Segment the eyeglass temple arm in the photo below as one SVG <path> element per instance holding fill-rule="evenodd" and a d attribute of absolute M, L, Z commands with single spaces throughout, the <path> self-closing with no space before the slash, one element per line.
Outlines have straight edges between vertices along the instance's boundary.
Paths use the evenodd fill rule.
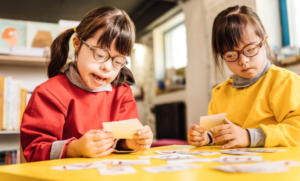
<path fill-rule="evenodd" d="M 87 44 L 83 39 L 79 37 L 77 33 L 74 34 L 79 38 L 81 42 L 85 44 L 90 50 L 95 50 Z"/>

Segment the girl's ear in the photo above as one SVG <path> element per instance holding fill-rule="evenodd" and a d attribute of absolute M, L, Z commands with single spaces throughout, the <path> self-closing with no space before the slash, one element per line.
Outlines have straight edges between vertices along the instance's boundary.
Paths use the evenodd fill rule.
<path fill-rule="evenodd" d="M 75 49 L 76 53 L 78 50 L 81 42 L 79 38 L 75 35 L 73 38 L 73 45 Z"/>

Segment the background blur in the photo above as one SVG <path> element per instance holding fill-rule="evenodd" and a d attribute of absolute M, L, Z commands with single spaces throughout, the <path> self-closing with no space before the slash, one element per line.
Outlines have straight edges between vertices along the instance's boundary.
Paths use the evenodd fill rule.
<path fill-rule="evenodd" d="M 132 87 L 137 104 L 141 123 L 151 126 L 157 140 L 153 146 L 157 146 L 178 143 L 185 144 L 187 129 L 194 124 L 199 124 L 199 117 L 207 114 L 207 109 L 211 96 L 211 91 L 215 85 L 229 78 L 231 73 L 227 69 L 225 78 L 215 74 L 215 70 L 213 66 L 211 46 L 211 33 L 213 21 L 217 14 L 226 8 L 236 5 L 245 5 L 251 7 L 258 13 L 269 36 L 268 41 L 270 47 L 269 58 L 274 64 L 288 69 L 298 74 L 300 73 L 299 53 L 300 49 L 300 0 L 87 0 L 83 1 L 79 0 L 24 0 L 6 1 L 2 0 L 0 4 L 0 75 L 12 81 L 11 91 L 15 92 L 6 99 L 14 102 L 12 109 L 7 115 L 19 115 L 11 117 L 10 123 L 1 126 L 0 137 L 0 151 L 13 151 L 19 149 L 19 128 L 22 112 L 25 106 L 24 99 L 28 101 L 32 92 L 36 86 L 47 80 L 46 63 L 46 56 L 49 52 L 49 47 L 54 39 L 64 30 L 76 26 L 86 13 L 99 6 L 113 6 L 126 11 L 135 24 L 137 37 L 128 67 L 131 69 L 136 79 L 137 84 Z M 18 96 L 23 87 L 27 90 L 26 95 Z M 69 62 L 73 60 L 73 55 L 71 50 Z"/>

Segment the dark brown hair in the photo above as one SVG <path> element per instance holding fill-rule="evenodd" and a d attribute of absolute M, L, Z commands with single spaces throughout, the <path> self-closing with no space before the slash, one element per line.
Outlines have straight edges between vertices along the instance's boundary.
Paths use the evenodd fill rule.
<path fill-rule="evenodd" d="M 114 39 L 116 39 L 116 50 L 121 54 L 126 56 L 130 56 L 132 51 L 135 40 L 135 28 L 133 23 L 127 14 L 123 11 L 116 8 L 107 6 L 102 6 L 104 7 L 99 7 L 87 13 L 80 23 L 77 27 L 77 33 L 79 37 L 86 41 L 88 38 L 92 37 L 95 32 L 102 28 L 105 28 L 105 31 L 98 41 L 101 47 L 109 49 Z M 48 77 L 50 78 L 55 76 L 59 74 L 67 61 L 69 50 L 69 43 L 70 39 L 74 33 L 74 29 L 72 28 L 67 30 L 58 36 L 54 41 L 51 46 L 50 62 L 48 66 Z M 135 82 L 133 75 L 130 70 L 126 66 L 120 70 L 118 75 L 112 84 L 117 87 L 125 83 L 132 86 Z M 79 48 L 80 49 L 82 44 L 81 44 Z"/>
<path fill-rule="evenodd" d="M 214 21 L 213 25 L 212 34 L 212 47 L 214 60 L 214 64 L 217 72 L 217 67 L 224 77 L 223 70 L 224 72 L 223 60 L 221 60 L 222 57 L 226 52 L 234 49 L 234 47 L 238 47 L 239 42 L 245 43 L 243 38 L 243 34 L 247 25 L 252 25 L 257 36 L 259 36 L 262 40 L 266 37 L 266 32 L 264 27 L 260 19 L 256 13 L 249 7 L 245 6 L 236 6 L 227 8 L 218 14 Z M 268 47 L 267 43 L 265 40 L 267 47 Z"/>

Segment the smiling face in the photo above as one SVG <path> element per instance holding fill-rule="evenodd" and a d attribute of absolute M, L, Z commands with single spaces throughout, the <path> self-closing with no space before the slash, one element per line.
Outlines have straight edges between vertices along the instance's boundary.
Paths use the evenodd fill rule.
<path fill-rule="evenodd" d="M 116 78 L 119 73 L 121 69 L 115 68 L 112 64 L 112 58 L 122 55 L 115 49 L 116 45 L 116 39 L 113 40 L 109 50 L 107 49 L 110 55 L 110 59 L 102 63 L 97 62 L 94 57 L 94 53 L 87 46 L 81 43 L 78 37 L 74 36 L 73 40 L 73 44 L 78 55 L 77 60 L 77 68 L 80 75 L 83 80 L 88 87 L 93 90 L 96 90 L 109 84 Z M 106 29 L 103 28 L 94 33 L 93 37 L 86 39 L 86 43 L 92 47 L 96 47 L 101 48 L 98 42 L 99 38 L 100 38 Z M 82 44 L 81 47 L 80 48 L 80 44 Z"/>
<path fill-rule="evenodd" d="M 259 73 L 262 69 L 265 63 L 266 59 L 266 51 L 265 44 L 263 44 L 263 45 L 259 50 L 258 54 L 252 57 L 248 57 L 243 54 L 240 54 L 238 60 L 234 62 L 228 62 L 224 60 L 224 61 L 230 70 L 235 74 L 241 77 L 250 79 L 253 78 L 259 74 Z M 249 25 L 245 29 L 242 36 L 243 37 L 244 43 L 240 42 L 238 45 L 238 47 L 234 47 L 234 50 L 240 51 L 241 50 L 246 46 L 244 45 L 253 44 L 258 45 L 262 40 L 255 32 L 253 27 Z"/>

